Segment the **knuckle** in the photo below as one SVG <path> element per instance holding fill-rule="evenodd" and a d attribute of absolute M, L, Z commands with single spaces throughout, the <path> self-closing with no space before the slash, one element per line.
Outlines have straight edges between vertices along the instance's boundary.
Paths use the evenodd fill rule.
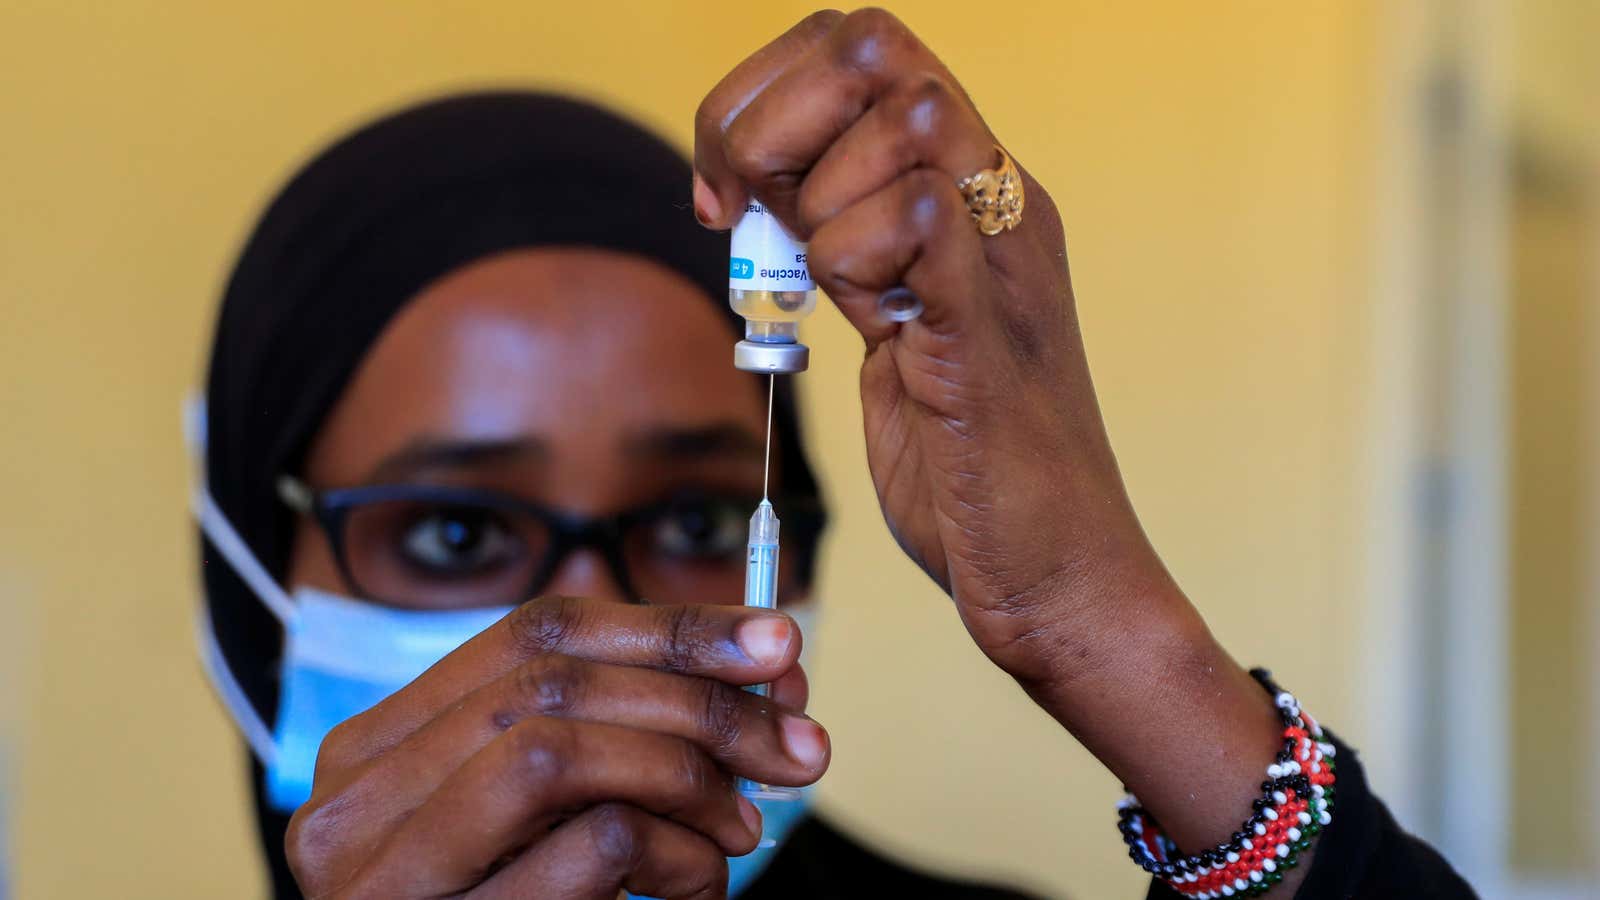
<path fill-rule="evenodd" d="M 578 704 L 585 679 L 584 665 L 570 657 L 552 654 L 547 654 L 521 666 L 516 677 L 515 693 L 521 710 L 528 715 L 563 716 L 572 712 Z"/>
<path fill-rule="evenodd" d="M 958 106 L 958 97 L 949 82 L 933 72 L 921 72 L 904 78 L 895 90 L 894 98 L 901 126 L 910 137 L 923 140 L 930 139 L 939 135 Z"/>
<path fill-rule="evenodd" d="M 832 8 L 825 8 L 811 13 L 801 20 L 796 29 L 809 33 L 825 33 L 831 31 L 847 18 L 846 14 L 840 10 Z"/>
<path fill-rule="evenodd" d="M 720 91 L 715 90 L 703 99 L 697 108 L 694 119 L 695 130 L 697 134 L 706 135 L 720 133 L 724 127 L 729 108 L 729 104 L 722 96 Z"/>
<path fill-rule="evenodd" d="M 839 61 L 850 67 L 869 71 L 881 69 L 916 40 L 907 27 L 892 13 L 880 7 L 867 7 L 851 13 L 837 25 Z"/>
<path fill-rule="evenodd" d="M 589 838 L 597 861 L 606 875 L 621 875 L 631 872 L 640 863 L 645 847 L 643 814 L 635 808 L 619 803 L 608 803 L 594 808 L 586 824 Z"/>
<path fill-rule="evenodd" d="M 807 246 L 808 266 L 813 276 L 822 281 L 848 279 L 848 256 L 850 245 L 843 231 L 830 225 L 824 225 L 814 232 Z"/>
<path fill-rule="evenodd" d="M 738 93 L 741 83 L 731 76 L 705 96 L 697 107 L 694 117 L 695 134 L 704 139 L 716 135 L 725 135 L 736 118 L 735 111 L 744 106 Z M 837 9 L 822 9 L 807 15 L 791 29 L 791 34 L 801 36 L 801 44 L 808 46 L 836 29 L 847 16 Z M 724 157 L 732 163 L 731 147 L 724 141 L 722 148 Z"/>
<path fill-rule="evenodd" d="M 700 729 L 714 752 L 726 754 L 737 744 L 743 733 L 743 691 L 721 683 L 707 679 L 704 683 L 705 696 L 702 703 Z"/>
<path fill-rule="evenodd" d="M 712 642 L 708 634 L 708 618 L 700 605 L 688 604 L 671 608 L 666 617 L 665 625 L 667 633 L 662 651 L 662 666 L 668 671 L 683 673 L 698 670 L 700 661 L 706 658 Z"/>
<path fill-rule="evenodd" d="M 315 815 L 315 805 L 305 804 L 292 815 L 285 834 L 285 851 L 288 862 L 297 880 L 302 884 L 314 883 L 322 843 L 310 821 Z"/>
<path fill-rule="evenodd" d="M 577 757 L 576 737 L 572 729 L 553 719 L 532 719 L 519 724 L 506 734 L 511 740 L 510 752 L 514 755 L 516 768 L 521 778 L 530 786 L 543 788 L 562 779 L 572 767 Z"/>
<path fill-rule="evenodd" d="M 667 630 L 666 644 L 661 647 L 661 666 L 675 673 L 687 673 L 698 667 L 699 660 L 706 655 L 706 613 L 697 604 L 688 604 L 673 608 L 667 614 L 666 626 Z"/>
<path fill-rule="evenodd" d="M 578 598 L 563 596 L 546 596 L 525 603 L 507 619 L 513 642 L 519 653 L 526 656 L 535 656 L 556 651 L 580 625 L 582 613 L 582 601 Z"/>
<path fill-rule="evenodd" d="M 765 175 L 770 165 L 770 151 L 758 142 L 742 132 L 736 125 L 727 132 L 724 145 L 725 156 L 731 169 L 742 178 L 749 180 L 755 180 Z"/>
<path fill-rule="evenodd" d="M 349 824 L 348 810 L 337 796 L 327 800 L 310 802 L 303 805 L 292 815 L 285 836 L 284 848 L 289 865 L 298 883 L 310 890 L 331 880 L 334 862 L 341 847 L 340 836 L 345 833 Z"/>
<path fill-rule="evenodd" d="M 793 162 L 784 151 L 753 132 L 751 128 L 741 126 L 742 119 L 736 119 L 727 130 L 724 141 L 724 155 L 734 173 L 757 191 L 791 191 L 797 188 L 801 180 L 801 174 L 793 170 Z"/>

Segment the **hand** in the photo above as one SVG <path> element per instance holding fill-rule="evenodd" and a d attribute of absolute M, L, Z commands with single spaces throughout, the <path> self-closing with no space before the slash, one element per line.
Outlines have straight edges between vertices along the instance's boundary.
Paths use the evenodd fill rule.
<path fill-rule="evenodd" d="M 883 10 L 816 13 L 743 61 L 706 96 L 696 116 L 696 213 L 709 228 L 730 228 L 751 193 L 809 244 L 808 263 L 818 283 L 866 341 L 861 386 L 869 464 L 884 516 L 901 547 L 950 593 L 974 641 L 1135 792 L 1181 844 L 1196 847 L 1224 838 L 1243 818 L 1278 739 L 1271 705 L 1246 672 L 1217 645 L 1146 540 L 1124 488 L 1097 406 L 1076 317 L 1061 220 L 1046 190 L 1022 169 L 1026 201 L 1020 227 L 991 237 L 979 234 L 956 182 L 999 163 L 995 137 L 954 77 L 905 25 Z M 898 324 L 878 310 L 881 294 L 901 285 L 915 293 L 926 309 L 916 321 Z M 1194 734 L 1216 735 L 1197 755 Z"/>
<path fill-rule="evenodd" d="M 1061 678 L 1080 644 L 1097 639 L 1095 619 L 1125 620 L 1133 604 L 1168 599 L 1174 593 L 1130 506 L 1102 424 L 1077 326 L 1060 219 L 1048 193 L 1024 171 L 1026 206 L 1020 228 L 985 238 L 977 231 L 956 182 L 998 162 L 997 141 L 955 78 L 901 22 L 882 10 L 816 13 L 744 61 L 706 96 L 696 119 L 697 210 L 710 227 L 730 227 L 749 191 L 809 244 L 811 273 L 867 342 L 860 384 L 870 466 L 885 518 L 903 549 L 951 594 L 978 646 L 1026 684 Z M 897 325 L 877 309 L 882 292 L 903 284 L 926 305 L 918 321 Z"/>
<path fill-rule="evenodd" d="M 312 799 L 293 816 L 286 841 L 291 866 L 302 889 L 310 897 L 506 897 L 613 898 L 623 889 L 652 896 L 721 898 L 726 890 L 726 856 L 750 852 L 761 836 L 760 812 L 734 790 L 733 774 L 780 785 L 806 785 L 819 778 L 829 762 L 827 733 L 802 713 L 808 691 L 797 661 L 801 636 L 790 618 L 767 611 L 718 606 L 652 607 L 556 598 L 526 603 L 372 709 L 338 726 L 320 747 Z M 740 690 L 740 686 L 775 681 L 771 700 Z"/>

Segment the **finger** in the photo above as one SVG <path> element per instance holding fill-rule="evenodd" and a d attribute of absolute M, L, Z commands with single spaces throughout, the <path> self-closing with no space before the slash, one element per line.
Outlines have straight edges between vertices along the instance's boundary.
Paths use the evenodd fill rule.
<path fill-rule="evenodd" d="M 825 38 L 845 15 L 835 10 L 823 10 L 810 15 L 739 64 L 714 87 L 701 102 L 695 117 L 694 188 L 696 212 L 702 223 L 711 228 L 726 229 L 733 225 L 744 205 L 746 188 L 731 171 L 723 147 L 723 136 L 728 126 L 765 87 Z"/>
<path fill-rule="evenodd" d="M 339 786 L 320 792 L 296 817 L 289 840 L 305 856 L 317 853 L 319 832 L 339 830 L 341 856 L 358 856 L 417 808 L 477 752 L 523 720 L 544 716 L 629 727 L 675 736 L 693 742 L 729 773 L 765 783 L 797 787 L 815 782 L 827 768 L 831 748 L 826 730 L 794 708 L 784 709 L 779 702 L 718 681 L 552 655 L 534 660 L 475 692 L 390 750 L 363 766 Z M 795 666 L 781 683 L 793 694 Z M 359 818 L 349 817 L 348 810 L 360 810 Z M 800 674 L 799 691 L 804 692 L 804 676 Z"/>
<path fill-rule="evenodd" d="M 527 663 L 418 732 L 389 756 L 399 756 L 411 746 L 483 745 L 516 724 L 538 715 L 632 727 L 690 740 L 731 773 L 783 785 L 811 785 L 827 768 L 827 733 L 806 714 L 782 708 L 778 702 L 720 681 L 562 657 L 546 657 Z"/>
<path fill-rule="evenodd" d="M 893 15 L 880 9 L 867 9 L 851 14 L 829 33 L 828 38 L 760 91 L 725 129 L 723 152 L 734 175 L 802 239 L 810 231 L 795 209 L 797 196 L 805 176 L 830 147 L 903 78 L 948 76 L 939 60 Z"/>
<path fill-rule="evenodd" d="M 422 755 L 427 769 L 452 772 L 478 749 L 524 720 L 544 716 L 623 726 L 690 740 L 729 772 L 758 780 L 792 786 L 810 784 L 822 775 L 827 763 L 827 735 L 820 725 L 802 713 L 784 708 L 774 700 L 713 679 L 687 677 L 652 670 L 609 665 L 568 657 L 550 656 L 533 660 L 466 699 L 376 762 L 375 767 L 385 767 L 391 757 L 420 783 L 426 781 L 426 773 L 413 771 L 406 758 Z"/>
<path fill-rule="evenodd" d="M 878 301 L 884 292 L 901 284 L 916 294 L 926 307 L 921 317 L 909 326 L 914 335 L 946 339 L 969 323 L 984 320 L 973 312 L 989 302 L 988 278 L 979 235 L 971 221 L 962 196 L 944 171 L 919 167 L 829 220 L 813 237 L 809 250 L 810 267 L 818 283 L 872 348 L 904 328 L 879 311 Z"/>
<path fill-rule="evenodd" d="M 809 234 L 850 206 L 885 187 L 904 174 L 920 167 L 941 169 L 953 182 L 998 163 L 994 138 L 971 104 L 948 79 L 937 73 L 921 72 L 901 77 L 890 90 L 824 152 L 803 181 L 797 201 L 798 224 Z"/>
<path fill-rule="evenodd" d="M 621 889 L 637 895 L 695 900 L 722 900 L 727 890 L 728 869 L 725 857 L 717 845 L 692 830 L 624 804 L 610 803 L 590 808 L 561 826 L 467 895 L 474 900 L 521 900 L 532 896 L 554 900 L 614 900 Z"/>
<path fill-rule="evenodd" d="M 737 684 L 761 683 L 777 677 L 795 663 L 799 650 L 798 630 L 786 615 L 754 608 L 708 604 L 676 606 L 642 606 L 555 597 L 527 602 L 429 669 L 410 684 L 366 712 L 338 726 L 326 738 L 318 755 L 317 776 L 349 769 L 389 749 L 470 692 L 506 674 L 528 660 L 551 654 L 709 677 Z"/>
<path fill-rule="evenodd" d="M 537 842 L 575 810 L 617 800 L 673 820 L 706 836 L 726 855 L 741 855 L 755 848 L 760 834 L 760 813 L 734 790 L 731 780 L 705 754 L 688 741 L 646 731 L 540 717 L 522 721 L 472 757 L 386 839 L 357 875 L 377 896 L 397 895 L 401 887 L 410 895 L 437 896 L 465 890 L 477 884 L 494 863 Z"/>

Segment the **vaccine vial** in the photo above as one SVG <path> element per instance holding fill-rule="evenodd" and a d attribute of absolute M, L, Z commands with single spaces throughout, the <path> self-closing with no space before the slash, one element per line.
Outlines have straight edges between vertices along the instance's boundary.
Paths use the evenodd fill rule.
<path fill-rule="evenodd" d="M 808 369 L 809 348 L 798 340 L 798 323 L 816 308 L 816 288 L 807 264 L 806 245 L 795 240 L 777 219 L 759 202 L 751 199 L 732 231 L 729 282 L 729 304 L 746 322 L 746 338 L 735 345 L 735 366 L 742 370 L 760 373 L 796 373 Z"/>

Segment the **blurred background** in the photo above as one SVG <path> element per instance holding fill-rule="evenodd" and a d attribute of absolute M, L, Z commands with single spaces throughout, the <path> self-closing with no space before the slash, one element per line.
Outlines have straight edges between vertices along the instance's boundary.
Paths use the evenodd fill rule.
<path fill-rule="evenodd" d="M 1591 1 L 1005 2 L 904 2 L 891 7 L 948 62 L 1011 151 L 1050 189 L 1065 218 L 1083 326 L 1105 413 L 1134 498 L 1158 547 L 1223 640 L 1243 662 L 1266 665 L 1364 753 L 1376 784 L 1404 824 L 1437 842 L 1488 898 L 1586 897 L 1600 874 L 1600 784 L 1591 765 L 1600 725 L 1600 92 L 1600 4 Z M 556 86 L 615 105 L 686 146 L 697 100 L 731 65 L 811 9 L 795 2 L 436 2 L 110 3 L 10 0 L 0 6 L 0 769 L 0 898 L 251 896 L 264 892 L 247 806 L 245 750 L 207 690 L 195 655 L 196 563 L 179 401 L 200 382 L 215 306 L 233 255 L 268 196 L 310 154 L 355 124 L 400 104 L 455 89 L 499 85 Z M 874 507 L 854 395 L 859 342 L 830 308 L 809 325 L 817 366 L 803 379 L 816 454 L 839 522 L 825 551 L 814 712 L 834 733 L 835 765 L 821 787 L 824 808 L 881 847 L 936 868 L 997 876 L 1059 897 L 1134 898 L 1144 889 L 1114 830 L 1115 781 L 973 650 L 943 596 L 895 550 Z"/>

